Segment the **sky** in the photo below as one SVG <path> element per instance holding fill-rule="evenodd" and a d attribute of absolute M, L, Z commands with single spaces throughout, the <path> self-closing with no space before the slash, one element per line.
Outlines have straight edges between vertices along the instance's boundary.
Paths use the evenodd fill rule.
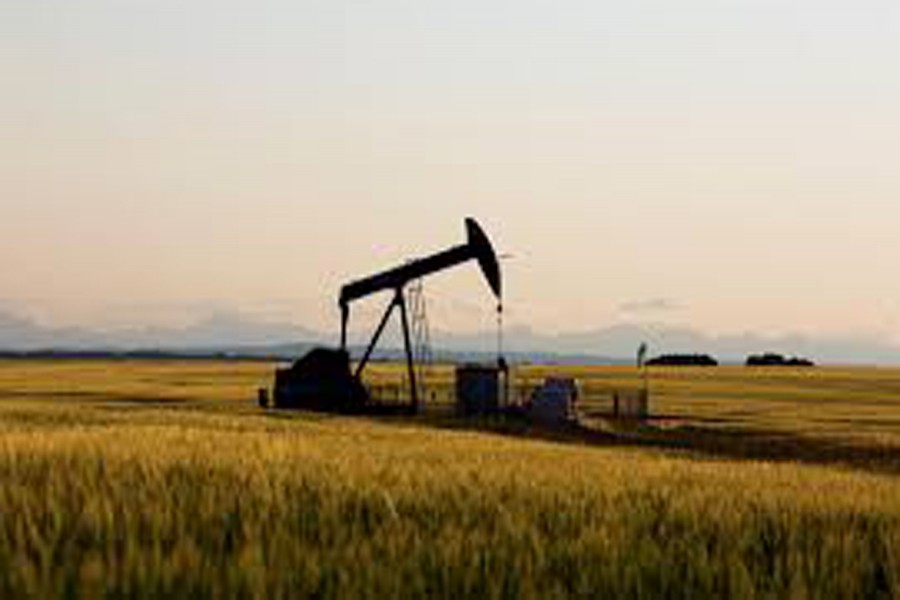
<path fill-rule="evenodd" d="M 900 4 L 886 0 L 442 1 L 0 0 L 0 306 L 60 325 L 126 326 L 186 321 L 208 310 L 228 308 L 326 330 L 337 329 L 336 293 L 345 281 L 463 241 L 463 217 L 476 216 L 504 254 L 506 321 L 545 332 L 572 331 L 637 321 L 674 324 L 712 333 L 875 335 L 900 342 L 900 244 L 896 235 L 900 213 Z M 476 331 L 493 326 L 493 301 L 476 268 L 470 266 L 426 281 L 433 327 Z M 370 324 L 383 307 L 376 299 L 360 302 L 355 318 Z"/>

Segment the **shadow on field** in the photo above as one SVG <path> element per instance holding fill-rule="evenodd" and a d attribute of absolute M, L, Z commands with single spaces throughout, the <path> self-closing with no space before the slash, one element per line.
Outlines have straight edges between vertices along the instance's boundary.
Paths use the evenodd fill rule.
<path fill-rule="evenodd" d="M 603 447 L 640 448 L 687 454 L 693 459 L 767 461 L 844 467 L 882 474 L 900 474 L 900 446 L 850 441 L 820 437 L 809 437 L 782 431 L 749 428 L 731 429 L 686 425 L 663 429 L 652 425 L 620 424 L 615 428 L 607 430 L 576 424 L 555 428 L 537 426 L 521 421 L 495 419 L 475 420 L 424 416 L 411 421 L 407 420 L 377 418 L 372 420 L 395 424 L 404 423 L 417 426 L 449 430 L 474 431 L 526 439 L 536 439 L 550 442 Z"/>

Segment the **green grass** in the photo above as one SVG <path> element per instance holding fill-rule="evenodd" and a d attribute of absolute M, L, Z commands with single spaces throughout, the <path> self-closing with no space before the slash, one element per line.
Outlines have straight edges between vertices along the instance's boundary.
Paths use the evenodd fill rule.
<path fill-rule="evenodd" d="M 482 422 L 472 430 L 442 418 L 368 419 L 262 411 L 254 406 L 256 388 L 270 383 L 272 364 L 220 362 L 0 362 L 0 597 L 104 596 L 401 597 L 900 597 L 900 371 L 869 369 L 768 370 L 722 369 L 655 370 L 652 377 L 653 409 L 680 422 L 667 430 L 546 433 Z M 585 393 L 582 411 L 602 413 L 609 390 L 634 384 L 634 374 L 625 368 L 576 368 Z M 400 377 L 397 367 L 378 365 L 371 376 L 387 382 Z M 536 380 L 549 370 L 533 368 L 518 375 Z M 448 385 L 450 372 L 441 368 L 434 379 Z"/>

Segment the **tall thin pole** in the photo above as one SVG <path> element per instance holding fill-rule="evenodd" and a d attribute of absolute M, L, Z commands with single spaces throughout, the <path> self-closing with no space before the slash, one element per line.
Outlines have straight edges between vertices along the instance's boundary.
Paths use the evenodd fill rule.
<path fill-rule="evenodd" d="M 501 300 L 497 305 L 497 350 L 498 360 L 502 358 L 504 353 L 503 324 L 503 305 Z"/>
<path fill-rule="evenodd" d="M 648 410 L 649 400 L 648 377 L 646 362 L 646 356 L 648 348 L 646 342 L 642 342 L 638 350 L 637 357 L 637 364 L 642 382 L 641 399 L 642 413 L 643 411 L 642 417 L 647 417 L 646 413 Z"/>
<path fill-rule="evenodd" d="M 506 408 L 509 404 L 509 398 L 510 376 L 509 367 L 504 355 L 503 322 L 503 304 L 501 299 L 497 305 L 497 368 L 502 378 L 501 401 L 501 405 Z"/>
<path fill-rule="evenodd" d="M 402 326 L 406 353 L 408 373 L 410 383 L 411 401 L 411 409 L 413 413 L 418 412 L 419 405 L 413 355 L 410 337 L 410 330 L 408 320 L 407 309 L 402 288 L 397 288 L 395 298 L 395 302 L 399 304 L 401 315 Z"/>

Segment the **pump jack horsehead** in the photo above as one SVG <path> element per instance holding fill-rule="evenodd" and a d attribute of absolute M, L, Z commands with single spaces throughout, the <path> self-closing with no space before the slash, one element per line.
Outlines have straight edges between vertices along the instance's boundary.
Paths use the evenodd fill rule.
<path fill-rule="evenodd" d="M 362 374 L 395 308 L 399 309 L 410 389 L 410 403 L 408 408 L 412 413 L 419 410 L 419 399 L 411 340 L 409 319 L 404 290 L 408 283 L 474 260 L 478 263 L 486 281 L 499 303 L 502 296 L 501 274 L 497 256 L 486 234 L 474 219 L 466 218 L 465 223 L 467 238 L 465 243 L 434 254 L 344 285 L 340 290 L 341 333 L 339 350 L 316 348 L 293 364 L 291 368 L 277 370 L 274 394 L 275 406 L 339 412 L 369 412 L 376 409 L 362 383 Z M 382 291 L 393 291 L 393 296 L 364 353 L 352 375 L 347 347 L 347 334 L 351 303 Z"/>

